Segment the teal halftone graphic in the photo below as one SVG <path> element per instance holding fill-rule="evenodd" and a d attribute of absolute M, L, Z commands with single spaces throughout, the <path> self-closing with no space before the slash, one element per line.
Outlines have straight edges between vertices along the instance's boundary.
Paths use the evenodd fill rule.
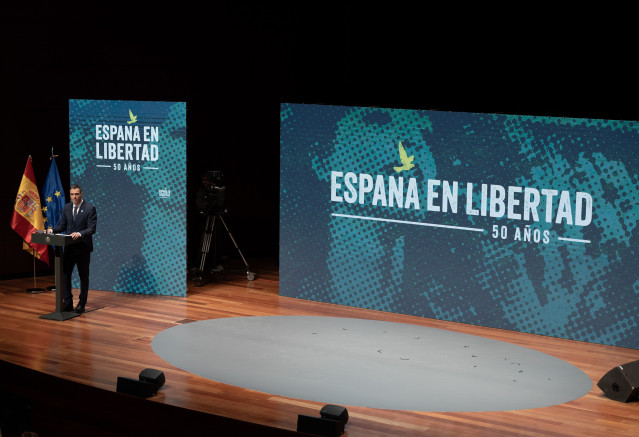
<path fill-rule="evenodd" d="M 639 139 L 639 123 L 631 122 L 375 108 L 282 104 L 280 127 L 281 162 L 280 243 L 280 291 L 283 295 L 612 345 L 639 348 L 637 328 L 639 310 L 638 275 L 632 267 L 638 262 L 636 229 L 639 216 L 639 159 L 633 151 Z M 415 164 L 414 168 L 398 173 L 400 141 Z M 417 201 L 408 202 L 411 177 L 416 187 Z M 391 190 L 399 192 L 391 205 Z M 499 214 L 501 189 L 503 213 Z"/>
<path fill-rule="evenodd" d="M 70 147 L 71 181 L 82 185 L 86 198 L 95 205 L 98 213 L 98 226 L 94 239 L 96 247 L 91 260 L 91 288 L 135 293 L 183 296 L 186 292 L 186 104 L 181 102 L 149 102 L 70 100 Z M 129 110 L 137 118 L 132 124 Z"/>

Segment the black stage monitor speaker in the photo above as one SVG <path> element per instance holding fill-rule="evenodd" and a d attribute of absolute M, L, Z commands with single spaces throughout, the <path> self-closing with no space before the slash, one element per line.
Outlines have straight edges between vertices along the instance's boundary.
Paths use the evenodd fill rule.
<path fill-rule="evenodd" d="M 139 397 L 147 398 L 153 396 L 157 393 L 158 388 L 156 384 L 149 382 L 123 377 L 117 377 L 117 392 L 123 393 Z"/>
<path fill-rule="evenodd" d="M 635 401 L 639 399 L 639 361 L 634 361 L 616 367 L 607 372 L 600 380 L 597 384 L 604 394 L 615 401 L 626 402 Z"/>
<path fill-rule="evenodd" d="M 297 432 L 301 432 L 328 437 L 338 437 L 344 433 L 344 422 L 326 418 L 303 415 L 298 415 Z"/>
<path fill-rule="evenodd" d="M 348 412 L 346 408 L 341 406 L 328 404 L 323 407 L 320 412 L 321 417 L 339 421 L 346 423 L 349 417 Z"/>
<path fill-rule="evenodd" d="M 158 389 L 164 385 L 165 381 L 165 376 L 163 372 L 155 369 L 147 368 L 142 371 L 139 375 L 139 380 L 151 383 L 156 384 Z"/>

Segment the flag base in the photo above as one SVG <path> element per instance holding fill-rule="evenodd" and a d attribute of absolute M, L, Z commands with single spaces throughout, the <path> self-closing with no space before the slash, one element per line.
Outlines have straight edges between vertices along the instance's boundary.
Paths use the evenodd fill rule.
<path fill-rule="evenodd" d="M 44 292 L 44 289 L 40 288 L 30 288 L 25 290 L 27 291 L 25 292 L 32 294 L 40 293 Z"/>

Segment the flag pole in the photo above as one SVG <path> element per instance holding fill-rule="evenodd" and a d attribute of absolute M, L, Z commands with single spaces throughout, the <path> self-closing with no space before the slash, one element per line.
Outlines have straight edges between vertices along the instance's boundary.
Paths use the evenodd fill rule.
<path fill-rule="evenodd" d="M 52 161 L 59 156 L 57 155 L 55 155 L 53 145 L 51 148 L 51 156 L 49 157 L 50 161 Z M 54 285 L 50 285 L 52 286 L 47 286 L 46 289 L 48 291 L 56 291 L 56 286 Z M 46 224 L 45 226 L 45 231 L 46 229 Z"/>
<path fill-rule="evenodd" d="M 35 250 L 32 246 L 33 264 L 33 275 L 34 287 L 26 290 L 27 292 L 32 294 L 41 293 L 45 290 L 36 286 L 36 264 L 35 262 L 36 258 L 35 254 Z"/>

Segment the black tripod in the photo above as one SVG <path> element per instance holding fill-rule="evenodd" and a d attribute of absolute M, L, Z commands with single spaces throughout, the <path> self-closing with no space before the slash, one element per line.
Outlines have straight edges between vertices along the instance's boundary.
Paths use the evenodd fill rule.
<path fill-rule="evenodd" d="M 246 271 L 247 279 L 250 281 L 254 280 L 255 274 L 249 270 L 249 266 L 241 251 L 224 220 L 222 216 L 222 211 L 215 214 L 207 214 L 206 217 L 205 225 L 202 237 L 199 269 L 196 269 L 193 280 L 195 285 L 199 287 L 204 283 L 203 273 L 205 265 L 206 257 L 209 252 L 211 246 L 211 242 L 215 225 L 217 218 L 222 223 L 234 246 L 240 255 L 244 263 Z M 214 271 L 219 271 L 224 270 L 220 267 Z"/>

